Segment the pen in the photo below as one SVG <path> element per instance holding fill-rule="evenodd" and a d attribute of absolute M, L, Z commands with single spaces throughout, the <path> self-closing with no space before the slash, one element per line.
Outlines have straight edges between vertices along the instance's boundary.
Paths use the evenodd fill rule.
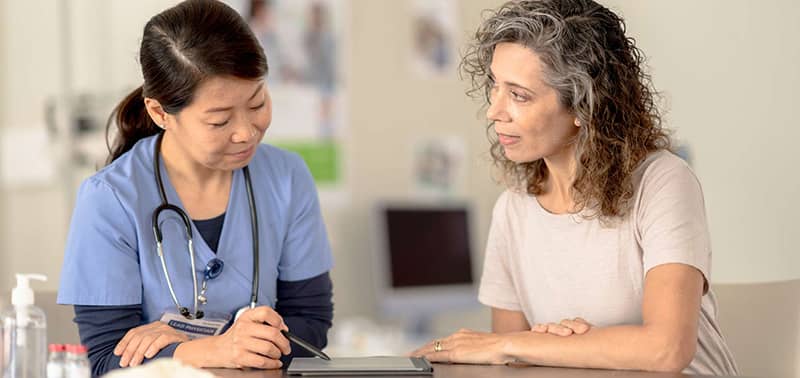
<path fill-rule="evenodd" d="M 332 359 L 329 356 L 311 344 L 299 337 L 289 332 L 290 331 L 281 330 L 282 335 L 291 341 L 297 344 L 306 350 L 310 352 L 316 356 L 324 360 L 329 361 Z M 252 309 L 256 307 L 255 301 L 251 301 L 250 306 L 248 306 Z M 269 326 L 271 325 L 266 322 L 263 323 Z M 246 309 L 245 308 L 241 308 L 240 312 Z M 239 312 L 237 312 L 236 319 L 239 315 Z"/>
<path fill-rule="evenodd" d="M 329 361 L 331 360 L 329 356 L 308 342 L 286 330 L 280 330 L 281 334 L 288 339 L 302 347 L 304 349 L 310 352 L 316 356 L 324 360 Z M 264 322 L 265 325 L 272 326 L 268 323 Z"/>
<path fill-rule="evenodd" d="M 310 352 L 316 356 L 324 360 L 329 361 L 331 360 L 329 356 L 311 344 L 297 336 L 289 332 L 290 331 L 281 330 L 281 332 L 286 338 L 302 347 L 304 349 Z"/>

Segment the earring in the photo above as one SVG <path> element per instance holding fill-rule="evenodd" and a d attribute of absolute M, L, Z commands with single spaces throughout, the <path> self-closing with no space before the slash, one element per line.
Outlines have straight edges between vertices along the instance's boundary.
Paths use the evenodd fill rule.
<path fill-rule="evenodd" d="M 576 127 L 580 127 L 581 125 L 581 121 L 578 119 L 576 117 L 574 123 Z"/>

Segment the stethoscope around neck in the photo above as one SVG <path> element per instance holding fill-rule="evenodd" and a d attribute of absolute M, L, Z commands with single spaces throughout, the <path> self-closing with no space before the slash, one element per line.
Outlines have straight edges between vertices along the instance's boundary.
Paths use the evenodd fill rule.
<path fill-rule="evenodd" d="M 190 218 L 182 209 L 168 202 L 161 177 L 160 160 L 160 148 L 164 133 L 158 135 L 153 152 L 154 172 L 161 200 L 161 204 L 152 212 L 152 226 L 156 241 L 156 248 L 172 299 L 179 313 L 188 319 L 200 319 L 204 317 L 204 312 L 198 308 L 198 302 L 206 303 L 205 293 L 208 281 L 218 276 L 221 272 L 224 265 L 221 260 L 215 258 L 209 261 L 204 271 L 204 278 L 202 286 L 202 292 L 198 294 L 198 288 L 192 228 Z M 182 220 L 187 237 L 187 244 L 190 260 L 193 284 L 193 313 L 186 307 L 181 305 L 175 293 L 167 267 L 162 245 L 163 235 L 158 222 L 159 217 L 163 211 L 171 211 L 177 214 Z M 253 269 L 253 276 L 250 300 L 250 308 L 255 308 L 257 300 L 259 280 L 259 239 L 254 196 L 248 166 L 242 168 L 246 184 L 251 222 Z"/>

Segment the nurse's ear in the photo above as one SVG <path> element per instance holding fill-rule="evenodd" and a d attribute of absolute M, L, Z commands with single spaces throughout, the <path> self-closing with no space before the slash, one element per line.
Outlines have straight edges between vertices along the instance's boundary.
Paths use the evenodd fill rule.
<path fill-rule="evenodd" d="M 146 110 L 148 114 L 156 125 L 162 129 L 166 129 L 167 125 L 167 119 L 169 114 L 165 111 L 159 102 L 155 99 L 146 97 L 144 100 Z"/>

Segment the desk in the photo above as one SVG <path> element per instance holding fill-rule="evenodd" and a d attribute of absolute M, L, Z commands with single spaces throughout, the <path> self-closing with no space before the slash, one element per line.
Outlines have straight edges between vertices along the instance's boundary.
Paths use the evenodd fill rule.
<path fill-rule="evenodd" d="M 487 377 L 496 378 L 630 378 L 666 378 L 691 377 L 678 373 L 658 373 L 626 371 L 539 367 L 520 367 L 450 364 L 433 364 L 434 370 L 433 378 L 483 378 Z M 273 378 L 302 377 L 288 375 L 282 370 L 261 371 L 257 370 L 243 371 L 239 370 L 211 369 L 214 374 L 222 378 Z M 408 375 L 401 378 L 408 378 Z"/>

